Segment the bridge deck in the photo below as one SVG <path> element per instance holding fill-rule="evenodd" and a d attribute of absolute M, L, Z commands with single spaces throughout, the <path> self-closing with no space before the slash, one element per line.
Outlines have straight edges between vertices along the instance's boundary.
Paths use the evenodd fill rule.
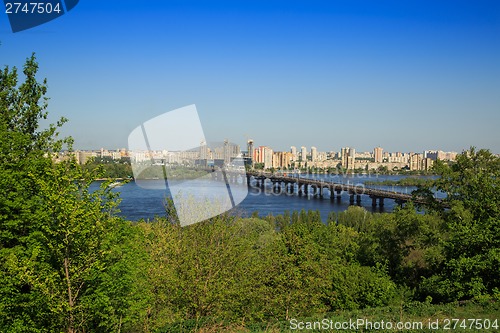
<path fill-rule="evenodd" d="M 367 195 L 373 198 L 386 198 L 404 202 L 412 200 L 418 203 L 426 203 L 426 199 L 417 197 L 415 198 L 410 194 L 372 188 L 367 187 L 363 185 L 345 184 L 332 182 L 324 180 L 317 180 L 308 178 L 279 175 L 267 173 L 247 172 L 247 177 L 253 177 L 256 179 L 268 179 L 274 182 L 296 183 L 300 186 L 305 185 L 313 186 L 317 188 L 327 188 L 334 191 L 345 191 L 354 195 Z M 440 203 L 441 199 L 437 199 Z"/>

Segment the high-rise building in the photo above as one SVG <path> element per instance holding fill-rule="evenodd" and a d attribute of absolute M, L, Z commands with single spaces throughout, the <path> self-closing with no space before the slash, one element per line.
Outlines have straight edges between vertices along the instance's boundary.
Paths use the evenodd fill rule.
<path fill-rule="evenodd" d="M 307 162 L 307 148 L 303 146 L 301 148 L 301 161 L 305 162 L 306 160 Z"/>
<path fill-rule="evenodd" d="M 251 139 L 247 141 L 247 155 L 250 159 L 253 166 L 254 158 L 254 143 L 252 139 Z"/>
<path fill-rule="evenodd" d="M 260 146 L 256 149 L 255 150 L 255 162 L 258 163 L 263 163 L 263 152 L 266 147 L 267 146 Z"/>
<path fill-rule="evenodd" d="M 457 153 L 455 152 L 432 151 L 431 151 L 424 151 L 424 158 L 430 158 L 435 161 L 438 160 L 443 160 L 454 161 L 456 157 Z"/>
<path fill-rule="evenodd" d="M 258 149 L 254 149 L 253 155 L 253 159 L 254 163 L 263 163 L 261 162 L 260 147 Z"/>
<path fill-rule="evenodd" d="M 431 169 L 433 165 L 434 161 L 431 158 L 427 157 L 422 159 L 422 170 L 426 170 L 427 171 Z"/>
<path fill-rule="evenodd" d="M 349 156 L 347 168 L 352 170 L 354 169 L 354 165 L 356 156 L 355 150 L 354 148 L 350 148 L 349 151 Z"/>
<path fill-rule="evenodd" d="M 224 164 L 226 165 L 230 164 L 231 158 L 231 148 L 228 140 L 226 138 L 224 141 Z"/>
<path fill-rule="evenodd" d="M 234 157 L 239 157 L 241 153 L 240 146 L 235 144 L 231 143 L 226 139 L 222 145 L 223 146 L 218 146 L 214 148 L 213 153 L 213 158 L 219 160 L 223 160 L 223 163 L 227 165 L 231 163 L 232 159 L 236 158 Z M 210 154 L 210 149 L 209 152 Z"/>
<path fill-rule="evenodd" d="M 410 157 L 409 162 L 410 170 L 421 170 L 422 166 L 422 155 L 420 154 L 418 154 L 414 153 L 416 154 L 411 154 Z"/>
<path fill-rule="evenodd" d="M 374 148 L 374 162 L 377 163 L 381 163 L 383 160 L 383 148 L 379 147 L 375 147 L 377 148 Z"/>
<path fill-rule="evenodd" d="M 355 152 L 355 148 L 346 147 L 341 149 L 341 164 L 343 168 L 350 169 L 350 170 L 354 169 L 354 164 L 356 155 Z"/>
<path fill-rule="evenodd" d="M 273 167 L 273 151 L 270 147 L 264 146 L 259 146 L 258 149 L 255 149 L 257 157 L 255 161 L 255 162 L 259 163 L 263 163 L 265 169 Z"/>
<path fill-rule="evenodd" d="M 312 148 L 311 146 L 311 161 L 315 162 L 316 160 L 317 162 L 317 148 L 313 146 Z"/>
<path fill-rule="evenodd" d="M 205 141 L 202 141 L 200 144 L 200 159 L 203 161 L 204 165 L 207 165 L 207 161 L 209 158 L 209 150 L 207 145 Z"/>
<path fill-rule="evenodd" d="M 273 151 L 271 148 L 267 147 L 265 147 L 265 148 L 263 151 L 263 157 L 264 169 L 267 169 L 273 167 Z"/>
<path fill-rule="evenodd" d="M 296 161 L 297 159 L 297 148 L 295 146 L 291 146 L 291 149 L 290 149 L 292 156 L 292 161 Z"/>
<path fill-rule="evenodd" d="M 87 151 L 77 151 L 75 155 L 76 155 L 77 162 L 80 164 L 85 164 L 90 158 L 98 156 L 95 153 Z"/>
<path fill-rule="evenodd" d="M 348 151 L 349 148 L 347 147 L 345 148 L 341 148 L 341 153 L 340 151 L 341 157 L 341 165 L 344 169 L 345 168 L 347 167 Z"/>
<path fill-rule="evenodd" d="M 292 153 L 290 152 L 275 152 L 273 155 L 273 167 L 278 168 L 278 167 L 283 169 L 288 168 L 291 166 L 292 162 Z"/>

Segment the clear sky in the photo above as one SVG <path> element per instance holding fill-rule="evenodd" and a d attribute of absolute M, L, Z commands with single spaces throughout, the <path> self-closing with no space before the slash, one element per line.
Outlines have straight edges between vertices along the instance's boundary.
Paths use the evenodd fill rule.
<path fill-rule="evenodd" d="M 500 153 L 500 1 L 351 0 L 337 1 L 294 0 L 208 1 L 175 1 L 82 0 L 74 9 L 56 20 L 24 32 L 12 33 L 4 9 L 0 14 L 0 64 L 21 67 L 26 57 L 35 51 L 40 65 L 40 75 L 49 79 L 50 113 L 52 121 L 63 115 L 69 119 L 62 134 L 74 136 L 77 148 L 86 149 L 127 147 L 127 137 L 134 128 L 151 118 L 171 110 L 195 103 L 208 141 L 221 141 L 226 138 L 245 147 L 246 138 L 253 138 L 256 146 L 267 145 L 276 150 L 288 150 L 290 146 L 315 146 L 321 151 L 339 150 L 346 145 L 361 151 L 370 150 L 379 145 L 388 151 L 418 151 L 433 149 L 461 151 L 472 145 Z"/>

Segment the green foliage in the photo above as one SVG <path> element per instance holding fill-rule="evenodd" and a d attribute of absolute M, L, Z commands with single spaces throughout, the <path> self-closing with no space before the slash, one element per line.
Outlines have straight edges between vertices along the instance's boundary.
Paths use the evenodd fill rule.
<path fill-rule="evenodd" d="M 90 159 L 83 167 L 84 169 L 93 172 L 99 172 L 102 176 L 102 178 L 111 179 L 123 179 L 132 178 L 133 176 L 132 168 L 130 162 L 127 160 L 122 160 L 116 161 L 104 159 Z"/>
<path fill-rule="evenodd" d="M 442 214 L 445 221 L 445 229 L 448 235 L 447 240 L 443 244 L 443 260 L 433 276 L 425 280 L 422 285 L 422 289 L 439 301 L 449 301 L 475 298 L 487 294 L 492 294 L 500 284 L 498 269 L 500 262 L 499 254 L 500 250 L 500 191 L 500 159 L 486 150 L 472 148 L 457 156 L 456 162 L 450 166 L 440 162 L 436 163 L 435 170 L 441 177 L 437 183 L 438 189 L 447 193 L 451 209 Z"/>
<path fill-rule="evenodd" d="M 254 163 L 253 168 L 253 169 L 258 170 L 264 170 L 264 165 L 265 167 L 264 163 Z"/>
<path fill-rule="evenodd" d="M 448 194 L 447 200 L 452 204 L 456 202 L 461 202 L 466 209 L 470 210 L 476 220 L 485 221 L 489 218 L 500 218 L 500 191 L 498 190 L 500 185 L 500 158 L 494 155 L 489 151 L 484 149 L 478 150 L 473 148 L 458 155 L 455 163 L 450 166 L 438 160 L 434 167 L 436 173 L 441 176 L 436 183 L 438 189 Z"/>
<path fill-rule="evenodd" d="M 382 268 L 378 267 L 373 268 L 354 264 L 344 265 L 338 265 L 334 270 L 330 300 L 332 309 L 350 309 L 348 310 L 370 307 L 375 307 L 387 305 L 396 296 L 396 285 L 384 271 Z"/>
<path fill-rule="evenodd" d="M 275 318 L 286 318 L 326 311 L 328 307 L 323 301 L 327 294 L 330 283 L 329 279 L 331 268 L 328 258 L 316 240 L 315 230 L 302 219 L 286 228 L 275 237 L 274 241 L 267 250 L 269 263 L 265 266 L 268 273 L 266 278 L 267 296 L 265 300 L 266 311 Z"/>
<path fill-rule="evenodd" d="M 273 240 L 274 231 L 266 221 L 254 218 L 239 220 L 226 216 L 219 216 L 208 221 L 183 228 L 179 224 L 160 219 L 153 222 L 141 224 L 147 240 L 147 248 L 151 261 L 148 274 L 149 282 L 155 296 L 148 310 L 150 321 L 148 327 L 160 327 L 177 321 L 213 317 L 225 319 L 251 319 L 262 318 L 262 311 L 264 292 L 264 277 L 261 273 L 264 269 L 265 260 L 260 259 L 267 256 L 265 251 Z"/>
<path fill-rule="evenodd" d="M 33 55 L 24 66 L 25 82 L 18 84 L 17 69 L 4 68 L 0 76 L 0 332 L 141 332 L 208 329 L 214 331 L 225 329 L 232 331 L 244 330 L 247 322 L 277 322 L 295 317 L 316 316 L 326 313 L 386 306 L 400 300 L 398 314 L 425 315 L 435 307 L 430 302 L 472 301 L 497 311 L 500 286 L 498 270 L 500 266 L 500 165 L 499 158 L 486 151 L 472 149 L 458 156 L 456 164 L 435 163 L 435 172 L 441 177 L 432 185 L 447 193 L 448 211 L 436 204 L 423 215 L 410 203 L 389 214 L 373 214 L 355 205 L 340 213 L 331 213 L 325 225 L 318 211 L 294 211 L 261 219 L 256 211 L 250 219 L 221 215 L 194 225 L 181 228 L 171 199 L 166 202 L 166 217 L 136 224 L 124 221 L 116 216 L 119 200 L 105 181 L 97 190 L 90 190 L 90 183 L 101 177 L 118 178 L 130 174 L 130 164 L 103 160 L 90 162 L 82 168 L 72 159 L 54 164 L 52 157 L 68 140 L 57 140 L 57 129 L 65 120 L 44 129 L 39 129 L 39 121 L 47 117 L 46 81 L 40 83 L 35 79 L 38 66 Z M 198 177 L 198 171 L 179 169 L 179 178 Z M 422 184 L 420 192 L 430 194 L 430 184 Z"/>
<path fill-rule="evenodd" d="M 90 191 L 89 186 L 99 175 L 82 169 L 71 159 L 58 164 L 52 162 L 52 153 L 58 152 L 64 143 L 71 143 L 71 140 L 57 140 L 57 128 L 63 123 L 64 119 L 46 129 L 39 129 L 39 120 L 47 118 L 46 80 L 40 83 L 35 80 L 38 66 L 34 56 L 26 61 L 23 73 L 27 79 L 18 86 L 16 69 L 10 70 L 6 67 L 0 74 L 0 225 L 0 332 L 84 332 L 134 331 L 142 313 L 134 308 L 143 303 L 137 280 L 141 274 L 141 253 L 145 253 L 142 247 L 136 247 L 134 227 L 114 216 L 118 202 L 106 184 L 96 191 Z"/>

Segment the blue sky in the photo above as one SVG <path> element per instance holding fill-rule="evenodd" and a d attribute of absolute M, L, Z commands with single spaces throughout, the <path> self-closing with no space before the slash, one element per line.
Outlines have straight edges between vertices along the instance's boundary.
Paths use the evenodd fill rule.
<path fill-rule="evenodd" d="M 0 64 L 21 67 L 26 57 L 35 51 L 40 64 L 40 76 L 48 78 L 51 120 L 64 116 L 70 119 L 61 133 L 75 137 L 75 148 L 88 149 L 126 147 L 128 134 L 144 121 L 168 111 L 192 104 L 196 104 L 208 141 L 220 141 L 226 138 L 243 146 L 247 138 L 253 138 L 256 145 L 268 145 L 277 150 L 288 150 L 291 145 L 338 151 L 342 146 L 351 146 L 360 151 L 371 150 L 378 145 L 389 151 L 421 151 L 426 149 L 461 150 L 473 145 L 500 153 L 500 1 L 304 1 L 236 1 L 104 1 L 82 0 L 73 10 L 58 19 L 24 32 L 12 33 L 6 15 L 0 12 Z"/>

